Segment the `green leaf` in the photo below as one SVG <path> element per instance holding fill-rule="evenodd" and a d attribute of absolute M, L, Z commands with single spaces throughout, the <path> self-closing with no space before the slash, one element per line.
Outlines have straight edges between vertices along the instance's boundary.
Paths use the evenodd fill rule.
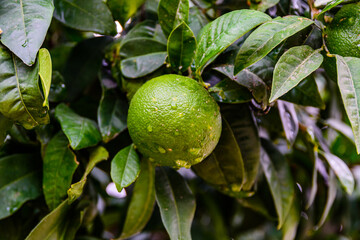
<path fill-rule="evenodd" d="M 167 49 L 169 57 L 169 61 L 173 69 L 178 70 L 176 71 L 182 72 L 186 71 L 191 64 L 192 63 L 196 47 L 196 40 L 194 34 L 186 23 L 183 22 L 175 28 L 170 34 L 168 42 Z"/>
<path fill-rule="evenodd" d="M 284 95 L 279 98 L 279 99 L 294 103 L 300 105 L 317 107 L 323 109 L 325 108 L 325 103 L 323 102 L 318 89 L 315 79 L 310 75 L 309 75 L 295 87 L 288 92 Z"/>
<path fill-rule="evenodd" d="M 52 66 L 51 57 L 49 51 L 45 48 L 43 48 L 39 50 L 39 74 L 42 86 L 42 90 L 44 95 L 44 101 L 43 106 L 47 106 L 49 108 L 48 98 L 50 91 L 52 76 Z"/>
<path fill-rule="evenodd" d="M 262 154 L 261 160 L 261 164 L 273 198 L 275 205 L 276 210 L 278 217 L 278 230 L 282 227 L 291 209 L 295 195 L 294 183 L 292 177 L 291 171 L 289 166 L 285 158 L 270 141 L 261 138 L 261 144 L 264 150 Z"/>
<path fill-rule="evenodd" d="M 295 239 L 297 231 L 298 226 L 300 221 L 300 205 L 297 199 L 295 199 L 291 207 L 291 208 L 282 228 L 283 235 L 282 239 L 284 240 Z"/>
<path fill-rule="evenodd" d="M 285 134 L 286 139 L 288 142 L 290 147 L 293 145 L 296 139 L 299 129 L 299 123 L 295 108 L 293 104 L 284 102 L 280 100 L 276 102 L 278 107 L 280 117 Z"/>
<path fill-rule="evenodd" d="M 138 78 L 143 77 L 153 72 L 162 66 L 165 62 L 167 56 L 167 52 L 159 52 L 155 53 L 152 53 L 144 55 L 128 58 L 126 59 L 121 61 L 121 70 L 123 75 L 128 78 Z"/>
<path fill-rule="evenodd" d="M 76 159 L 76 156 L 69 147 L 69 143 L 66 137 L 60 132 L 52 138 L 46 148 L 45 155 L 43 162 L 43 190 L 46 202 L 48 206 L 51 210 L 55 209 L 62 201 L 65 198 L 67 191 L 71 184 L 73 175 L 79 164 Z"/>
<path fill-rule="evenodd" d="M 41 173 L 39 169 L 37 158 L 36 156 L 27 154 L 15 154 L 0 158 L 0 203 L 0 220 L 11 215 L 19 209 L 26 201 L 35 199 L 42 194 L 41 185 Z"/>
<path fill-rule="evenodd" d="M 255 63 L 264 57 L 269 53 L 277 46 L 286 39 L 291 36 L 303 29 L 307 27 L 313 23 L 311 20 L 303 17 L 295 16 L 289 16 L 281 18 L 276 18 L 262 25 L 253 32 L 251 34 L 245 41 L 241 47 L 236 58 L 235 63 L 235 75 L 243 69 Z"/>
<path fill-rule="evenodd" d="M 330 0 L 329 2 L 323 10 L 322 8 L 322 11 L 316 16 L 314 17 L 317 19 L 326 12 L 335 7 L 345 1 L 343 0 Z M 315 1 L 315 6 L 317 6 L 318 4 L 316 3 L 320 1 Z"/>
<path fill-rule="evenodd" d="M 55 240 L 70 240 L 74 239 L 77 231 L 81 224 L 82 220 L 83 212 L 77 209 L 72 209 L 72 208 L 67 200 L 65 200 L 55 209 L 43 218 L 33 229 L 30 233 L 25 240 Z"/>
<path fill-rule="evenodd" d="M 330 119 L 327 119 L 324 123 L 330 127 L 343 135 L 353 143 L 355 144 L 354 137 L 351 127 L 345 123 L 341 121 L 334 118 Z"/>
<path fill-rule="evenodd" d="M 109 153 L 104 147 L 100 146 L 91 151 L 90 155 L 90 159 L 87 166 L 85 171 L 80 181 L 71 185 L 71 188 L 67 190 L 69 204 L 70 203 L 71 203 L 81 196 L 84 187 L 87 180 L 87 177 L 95 166 L 96 164 L 109 158 Z"/>
<path fill-rule="evenodd" d="M 113 139 L 120 133 L 126 129 L 127 125 L 127 118 L 128 104 L 126 100 L 121 98 L 115 89 L 103 86 L 102 97 L 98 109 L 98 120 L 100 131 L 102 136 L 102 140 L 106 143 Z"/>
<path fill-rule="evenodd" d="M 350 170 L 346 164 L 345 162 L 335 155 L 332 154 L 327 152 L 320 152 L 321 154 L 327 161 L 335 173 L 341 184 L 344 188 L 347 193 L 347 194 L 351 195 L 354 190 L 355 181 L 353 176 Z"/>
<path fill-rule="evenodd" d="M 1 42 L 17 56 L 27 65 L 34 65 L 38 51 L 43 43 L 52 18 L 54 8 L 52 0 L 21 0 L 19 1 L 2 1 L 0 8 L 0 28 L 2 31 L 1 38 Z"/>
<path fill-rule="evenodd" d="M 140 232 L 145 226 L 149 220 L 153 211 L 154 206 L 155 202 L 155 167 L 146 159 L 142 159 L 141 164 L 141 173 L 135 184 L 133 193 L 127 213 L 123 229 L 121 235 L 122 239 L 128 238 Z"/>
<path fill-rule="evenodd" d="M 195 165 L 192 167 L 195 172 L 199 176 L 207 182 L 217 187 L 221 190 L 226 191 L 239 192 L 242 188 L 243 183 L 245 182 L 244 165 L 243 158 L 240 149 L 233 132 L 228 122 L 223 117 L 222 127 L 222 131 L 221 136 L 219 142 L 214 150 L 209 157 L 208 157 L 200 163 Z"/>
<path fill-rule="evenodd" d="M 55 117 L 59 122 L 63 131 L 67 137 L 69 141 L 71 146 L 74 150 L 78 150 L 84 148 L 96 145 L 97 143 L 101 141 L 101 135 L 95 122 L 89 119 L 80 116 L 74 112 L 67 106 L 63 102 L 56 107 L 55 112 Z"/>
<path fill-rule="evenodd" d="M 229 46 L 246 33 L 257 26 L 271 19 L 268 15 L 257 11 L 245 9 L 231 12 L 223 15 L 212 22 L 206 25 L 198 36 L 198 43 L 195 55 L 195 66 L 198 73 L 201 73 L 205 66 L 211 62 L 223 51 Z"/>
<path fill-rule="evenodd" d="M 209 22 L 205 15 L 204 14 L 198 7 L 191 7 L 189 11 L 188 24 L 188 25 L 194 34 L 196 36 L 197 36 L 201 29 Z"/>
<path fill-rule="evenodd" d="M 69 56 L 64 72 L 64 78 L 67 89 L 68 95 L 68 100 L 73 100 L 84 91 L 84 89 L 90 85 L 96 80 L 102 61 L 104 55 L 104 51 L 105 47 L 112 43 L 113 39 L 109 37 L 97 37 L 84 40 L 75 46 Z"/>
<path fill-rule="evenodd" d="M 161 217 L 163 223 L 169 235 L 171 240 L 175 240 L 182 239 L 191 240 L 191 235 L 190 230 L 196 207 L 195 198 L 186 182 L 181 175 L 172 169 L 160 167 L 156 169 L 155 186 L 157 203 L 160 209 Z"/>
<path fill-rule="evenodd" d="M 78 30 L 85 31 L 89 31 L 109 35 L 116 33 L 116 26 L 114 22 L 110 11 L 107 6 L 103 1 L 95 0 L 54 0 L 55 11 L 54 12 L 54 18 L 63 23 L 67 26 Z"/>
<path fill-rule="evenodd" d="M 335 175 L 333 171 L 330 168 L 329 177 L 329 178 L 327 182 L 328 188 L 327 196 L 326 201 L 323 212 L 319 221 L 314 228 L 314 230 L 316 230 L 320 228 L 324 223 L 330 211 L 335 200 L 337 191 Z"/>
<path fill-rule="evenodd" d="M 209 89 L 209 92 L 214 99 L 218 102 L 227 103 L 240 103 L 249 102 L 252 98 L 252 96 L 248 89 L 240 85 L 236 82 L 232 80 L 226 78 L 218 83 L 214 86 Z"/>
<path fill-rule="evenodd" d="M 358 155 L 360 152 L 360 74 L 359 70 L 360 68 L 360 58 L 347 57 L 345 58 L 339 55 L 336 55 L 336 60 L 338 76 L 338 84 L 346 112 L 351 124 L 355 139 L 356 146 Z"/>
<path fill-rule="evenodd" d="M 274 6 L 279 3 L 280 0 L 262 0 L 258 3 L 253 4 L 251 1 L 250 9 L 253 9 L 259 11 L 264 12 L 268 9 Z"/>
<path fill-rule="evenodd" d="M 243 191 L 249 191 L 252 187 L 257 179 L 260 161 L 260 142 L 258 130 L 255 120 L 249 107 L 247 104 L 238 104 L 236 105 L 223 105 L 221 108 L 221 114 L 225 117 L 229 124 L 233 132 L 236 139 L 242 155 L 244 164 L 245 174 L 245 178 L 246 180 L 243 185 Z"/>
<path fill-rule="evenodd" d="M 48 108 L 43 106 L 44 99 L 38 84 L 39 74 L 38 76 L 39 68 L 39 63 L 37 60 L 36 64 L 31 67 L 27 66 L 19 59 L 0 45 L 0 92 L 0 112 L 6 117 L 17 123 L 19 123 L 27 129 L 30 129 L 42 124 L 47 124 L 49 121 L 49 115 L 47 114 Z"/>
<path fill-rule="evenodd" d="M 319 53 L 321 49 L 317 50 L 313 50 L 310 46 L 304 45 L 302 46 L 294 47 L 290 49 L 281 56 L 275 67 L 271 93 L 270 100 L 268 101 L 272 102 L 286 93 L 292 89 L 300 83 L 300 81 L 304 79 L 314 71 L 319 68 L 323 60 L 323 56 Z"/>
<path fill-rule="evenodd" d="M 122 149 L 116 154 L 111 163 L 111 177 L 116 186 L 117 190 L 120 192 L 123 188 L 128 186 L 134 182 L 137 178 L 140 172 L 140 160 L 138 155 L 135 150 L 133 143 L 132 145 Z"/>
<path fill-rule="evenodd" d="M 126 0 L 108 0 L 107 3 L 115 19 L 119 20 L 122 26 L 125 26 L 125 24 L 129 18 L 133 16 L 137 11 L 140 6 L 146 1 L 144 0 L 130 0 L 132 1 Z"/>
<path fill-rule="evenodd" d="M 165 45 L 167 44 L 167 40 L 164 34 L 161 29 L 160 25 L 155 22 L 157 21 L 148 20 L 146 20 L 142 22 L 137 24 L 124 36 L 123 41 L 121 45 L 128 41 L 139 38 L 143 38 L 155 40 Z"/>
<path fill-rule="evenodd" d="M 135 57 L 149 54 L 154 53 L 162 52 L 166 52 L 166 45 L 163 43 L 153 39 L 141 37 L 142 38 L 136 38 L 122 42 L 122 44 L 120 50 L 120 55 L 125 58 Z"/>
<path fill-rule="evenodd" d="M 1 147 L 5 140 L 8 134 L 8 132 L 11 128 L 13 126 L 13 122 L 9 119 L 5 117 L 0 113 L 0 147 Z"/>
<path fill-rule="evenodd" d="M 169 36 L 173 29 L 177 26 L 183 22 L 187 23 L 188 22 L 189 10 L 189 0 L 160 0 L 158 8 L 158 14 L 159 22 L 163 31 L 166 36 Z"/>

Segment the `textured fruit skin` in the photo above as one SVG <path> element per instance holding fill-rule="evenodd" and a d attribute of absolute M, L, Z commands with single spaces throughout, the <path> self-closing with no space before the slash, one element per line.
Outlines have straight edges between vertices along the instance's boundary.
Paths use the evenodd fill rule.
<path fill-rule="evenodd" d="M 221 133 L 221 118 L 219 107 L 215 101 L 203 87 L 193 79 L 178 75 L 164 75 L 146 82 L 135 94 L 131 101 L 128 114 L 128 127 L 129 133 L 137 149 L 145 156 L 155 163 L 163 166 L 180 167 L 188 167 L 200 162 L 212 152 L 219 140 Z"/>
<path fill-rule="evenodd" d="M 328 50 L 333 54 L 338 54 L 345 57 L 356 57 L 360 58 L 360 3 L 352 4 L 346 5 L 339 10 L 335 16 L 333 20 L 326 29 L 326 35 L 325 39 Z"/>

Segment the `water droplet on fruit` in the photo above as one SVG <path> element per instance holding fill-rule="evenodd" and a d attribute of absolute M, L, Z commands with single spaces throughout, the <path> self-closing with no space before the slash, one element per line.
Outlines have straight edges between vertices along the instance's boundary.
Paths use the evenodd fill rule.
<path fill-rule="evenodd" d="M 147 128 L 148 132 L 152 132 L 153 130 L 151 125 L 148 125 Z"/>
<path fill-rule="evenodd" d="M 160 153 L 166 153 L 166 150 L 163 148 L 159 146 L 158 149 Z"/>

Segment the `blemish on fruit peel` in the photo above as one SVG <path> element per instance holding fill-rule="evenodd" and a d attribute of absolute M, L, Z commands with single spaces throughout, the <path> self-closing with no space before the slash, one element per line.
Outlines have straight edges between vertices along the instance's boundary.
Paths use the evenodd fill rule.
<path fill-rule="evenodd" d="M 153 130 L 151 125 L 148 125 L 147 128 L 148 132 L 152 132 Z"/>

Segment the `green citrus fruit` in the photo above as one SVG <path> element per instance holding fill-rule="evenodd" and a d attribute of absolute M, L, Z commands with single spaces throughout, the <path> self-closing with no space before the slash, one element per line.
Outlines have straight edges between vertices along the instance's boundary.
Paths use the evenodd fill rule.
<path fill-rule="evenodd" d="M 326 36 L 325 38 L 327 47 L 331 54 L 337 54 L 346 57 L 355 57 L 360 58 L 360 3 L 352 4 L 346 5 L 339 10 L 332 21 L 326 29 Z"/>
<path fill-rule="evenodd" d="M 128 127 L 129 133 L 137 149 L 145 156 L 157 164 L 165 166 L 180 167 L 188 167 L 200 162 L 212 152 L 216 145 L 220 137 L 221 131 L 221 117 L 217 103 L 201 85 L 193 79 L 178 75 L 164 75 L 146 82 L 135 94 L 130 103 L 128 115 Z"/>

